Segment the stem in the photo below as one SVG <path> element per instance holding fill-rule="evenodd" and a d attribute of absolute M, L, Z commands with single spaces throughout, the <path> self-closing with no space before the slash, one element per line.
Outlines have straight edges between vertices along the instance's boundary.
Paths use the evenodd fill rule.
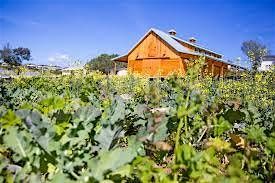
<path fill-rule="evenodd" d="M 183 128 L 183 125 L 185 125 L 185 133 L 187 136 L 187 115 L 183 115 L 185 116 L 181 118 L 178 126 L 176 135 L 175 144 L 174 155 L 175 153 L 175 164 L 178 158 L 177 157 L 177 153 L 176 153 L 179 147 L 180 142 L 179 141 L 181 133 L 181 129 Z M 185 106 L 185 110 L 187 109 L 189 101 L 190 93 L 190 89 L 187 94 Z"/>
<path fill-rule="evenodd" d="M 189 102 L 190 94 L 190 90 L 188 90 L 187 97 L 186 96 L 185 110 L 187 110 Z M 187 121 L 188 123 L 187 119 L 188 121 L 187 115 L 184 116 L 185 128 L 185 134 L 187 137 Z"/>
<path fill-rule="evenodd" d="M 27 156 L 25 151 L 24 150 L 24 149 L 21 144 L 21 143 L 17 137 L 16 136 L 16 140 L 18 144 L 20 150 L 24 158 L 25 157 Z"/>
<path fill-rule="evenodd" d="M 71 175 L 76 179 L 77 179 L 78 181 L 79 177 L 74 171 L 70 171 Z"/>
<path fill-rule="evenodd" d="M 201 141 L 208 128 L 206 126 L 203 132 L 199 138 L 197 142 L 198 143 Z"/>
<path fill-rule="evenodd" d="M 185 130 L 185 135 L 187 138 L 187 129 L 188 131 L 187 127 L 188 125 L 187 124 L 187 120 L 188 120 L 187 116 L 184 116 L 184 120 Z"/>
<path fill-rule="evenodd" d="M 179 144 L 180 133 L 183 126 L 183 118 L 181 118 L 178 126 L 176 136 L 175 149 L 174 153 L 176 156 L 176 152 L 178 148 Z M 177 160 L 177 157 L 174 159 Z"/>

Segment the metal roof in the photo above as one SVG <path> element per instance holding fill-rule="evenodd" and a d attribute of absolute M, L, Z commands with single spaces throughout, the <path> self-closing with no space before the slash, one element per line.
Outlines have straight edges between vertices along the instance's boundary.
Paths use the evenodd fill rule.
<path fill-rule="evenodd" d="M 176 50 L 179 52 L 184 53 L 192 54 L 193 53 L 189 51 L 186 47 L 182 46 L 179 42 L 172 38 L 172 36 L 164 32 L 157 29 L 151 28 L 153 29 L 149 29 L 152 31 L 156 34 L 171 46 Z"/>
<path fill-rule="evenodd" d="M 262 61 L 275 61 L 275 55 L 267 55 L 265 56 L 264 56 Z"/>
<path fill-rule="evenodd" d="M 218 55 L 223 56 L 223 55 L 213 51 L 205 48 L 196 44 L 190 42 L 179 38 L 175 36 L 171 35 L 171 37 L 177 40 L 185 43 L 195 47 L 206 51 L 211 52 Z"/>

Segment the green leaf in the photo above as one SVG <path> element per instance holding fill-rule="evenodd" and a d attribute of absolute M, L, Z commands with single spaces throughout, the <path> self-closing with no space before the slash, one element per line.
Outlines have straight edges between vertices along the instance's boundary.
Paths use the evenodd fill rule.
<path fill-rule="evenodd" d="M 51 112 L 59 110 L 64 108 L 65 104 L 65 100 L 62 98 L 58 96 L 54 96 L 52 97 L 51 97 L 41 100 L 39 104 L 40 104 L 40 109 L 43 113 L 47 114 Z"/>
<path fill-rule="evenodd" d="M 230 152 L 234 150 L 231 148 L 231 144 L 228 142 L 227 142 L 220 138 L 216 137 L 217 138 L 213 138 L 209 139 L 208 143 L 207 141 L 207 146 L 212 147 L 217 151 L 220 152 Z"/>
<path fill-rule="evenodd" d="M 166 117 L 165 120 L 162 120 L 159 125 L 156 129 L 154 134 L 153 141 L 154 142 L 165 140 L 166 138 L 169 134 L 167 133 L 167 129 L 168 131 L 166 124 L 167 126 L 168 121 Z"/>
<path fill-rule="evenodd" d="M 252 125 L 254 126 L 250 126 L 245 129 L 245 130 L 247 133 L 247 138 L 252 141 L 259 143 L 264 142 L 266 140 L 265 129 L 264 127 L 260 127 L 259 125 Z"/>
<path fill-rule="evenodd" d="M 67 182 L 65 183 L 73 182 L 69 180 L 66 176 L 66 175 L 61 172 L 58 172 L 58 173 L 54 175 L 51 181 L 53 183 L 58 183 L 65 182 L 63 183 Z"/>
<path fill-rule="evenodd" d="M 214 134 L 215 136 L 219 136 L 223 134 L 226 131 L 231 129 L 232 127 L 232 125 L 226 120 L 221 116 L 217 122 L 215 123 L 214 130 Z"/>
<path fill-rule="evenodd" d="M 88 162 L 88 166 L 91 167 L 92 172 L 92 176 L 93 176 L 98 180 L 103 180 L 104 176 L 103 176 L 106 171 L 109 170 L 113 171 L 122 166 L 130 162 L 134 159 L 137 154 L 138 153 L 132 153 L 134 152 L 130 149 L 124 149 L 119 148 L 106 152 L 104 152 L 98 159 Z M 92 168 L 95 167 L 97 168 Z"/>
<path fill-rule="evenodd" d="M 125 118 L 125 104 L 122 99 L 117 97 L 114 103 L 111 107 L 112 111 L 112 113 L 109 119 L 109 123 L 111 124 L 115 124 L 116 121 L 117 123 L 117 121 Z"/>
<path fill-rule="evenodd" d="M 99 141 L 99 147 L 103 150 L 108 150 L 110 147 L 114 139 L 118 138 L 123 132 L 121 128 L 117 127 L 114 127 L 113 129 L 109 126 L 106 128 L 101 128 L 98 134 L 95 135 L 95 139 L 98 143 Z"/>
<path fill-rule="evenodd" d="M 123 166 L 112 172 L 111 175 L 120 175 L 122 177 L 130 177 L 131 171 L 131 165 L 127 164 Z"/>
<path fill-rule="evenodd" d="M 133 136 L 128 139 L 128 147 L 126 148 L 116 148 L 116 149 L 104 152 L 98 157 L 88 162 L 88 165 L 91 169 L 92 170 L 91 174 L 98 180 L 103 180 L 104 176 L 104 175 L 107 171 L 108 170 L 115 171 L 119 168 L 126 164 L 131 162 L 134 158 L 140 154 L 144 154 L 144 151 L 142 143 L 138 141 Z M 95 167 L 97 168 L 92 168 Z"/>
<path fill-rule="evenodd" d="M 95 121 L 95 119 L 101 115 L 101 111 L 99 109 L 92 106 L 86 106 L 81 108 L 74 114 L 73 118 L 73 122 L 79 123 L 80 122 L 88 123 L 91 122 Z"/>
<path fill-rule="evenodd" d="M 3 128 L 7 128 L 11 126 L 19 125 L 21 124 L 21 120 L 12 110 L 8 109 L 4 116 L 3 115 L 0 119 L 0 123 Z"/>
<path fill-rule="evenodd" d="M 268 138 L 267 142 L 266 146 L 267 144 L 267 148 L 271 150 L 271 152 L 275 154 L 275 138 L 271 137 L 269 138 Z"/>
<path fill-rule="evenodd" d="M 38 144 L 47 152 L 48 152 L 48 146 L 50 142 L 54 137 L 55 135 L 55 131 L 53 125 L 51 124 L 50 123 L 48 118 L 41 114 L 37 111 L 31 111 L 23 109 L 24 110 L 19 110 L 16 112 L 20 117 L 24 119 L 24 122 L 28 129 L 31 133 Z"/>
<path fill-rule="evenodd" d="M 229 109 L 224 113 L 223 117 L 232 124 L 236 122 L 241 121 L 245 118 L 245 113 L 239 110 Z"/>
<path fill-rule="evenodd" d="M 27 141 L 24 141 L 24 139 L 20 132 L 19 134 L 18 131 L 18 129 L 15 127 L 11 127 L 7 129 L 7 135 L 4 136 L 4 140 L 5 144 L 15 152 L 20 155 L 21 155 L 22 158 L 27 157 L 26 146 L 28 146 Z"/>

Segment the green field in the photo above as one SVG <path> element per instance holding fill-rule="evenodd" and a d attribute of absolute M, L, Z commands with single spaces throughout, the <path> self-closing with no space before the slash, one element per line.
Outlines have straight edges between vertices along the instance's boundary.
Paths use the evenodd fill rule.
<path fill-rule="evenodd" d="M 239 183 L 248 182 L 273 182 L 275 175 L 275 109 L 274 105 L 275 95 L 275 72 L 273 71 L 252 75 L 244 73 L 236 79 L 216 79 L 209 77 L 199 77 L 198 72 L 193 70 L 184 79 L 175 76 L 163 79 L 148 79 L 130 75 L 121 77 L 92 72 L 85 76 L 79 75 L 61 76 L 47 75 L 36 77 L 21 77 L 10 80 L 0 80 L 0 182 L 134 182 L 235 182 Z"/>

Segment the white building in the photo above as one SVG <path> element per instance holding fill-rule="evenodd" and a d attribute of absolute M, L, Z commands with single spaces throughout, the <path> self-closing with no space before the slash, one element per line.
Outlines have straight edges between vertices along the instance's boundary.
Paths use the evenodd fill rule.
<path fill-rule="evenodd" d="M 264 57 L 263 56 L 263 60 L 260 67 L 259 66 L 259 71 L 265 71 L 269 70 L 272 66 L 275 66 L 275 55 L 269 55 Z"/>
<path fill-rule="evenodd" d="M 85 75 L 86 73 L 86 69 L 85 71 L 84 66 L 72 66 L 74 67 L 70 67 L 62 69 L 62 75 L 70 75 L 74 73 L 80 73 Z"/>

